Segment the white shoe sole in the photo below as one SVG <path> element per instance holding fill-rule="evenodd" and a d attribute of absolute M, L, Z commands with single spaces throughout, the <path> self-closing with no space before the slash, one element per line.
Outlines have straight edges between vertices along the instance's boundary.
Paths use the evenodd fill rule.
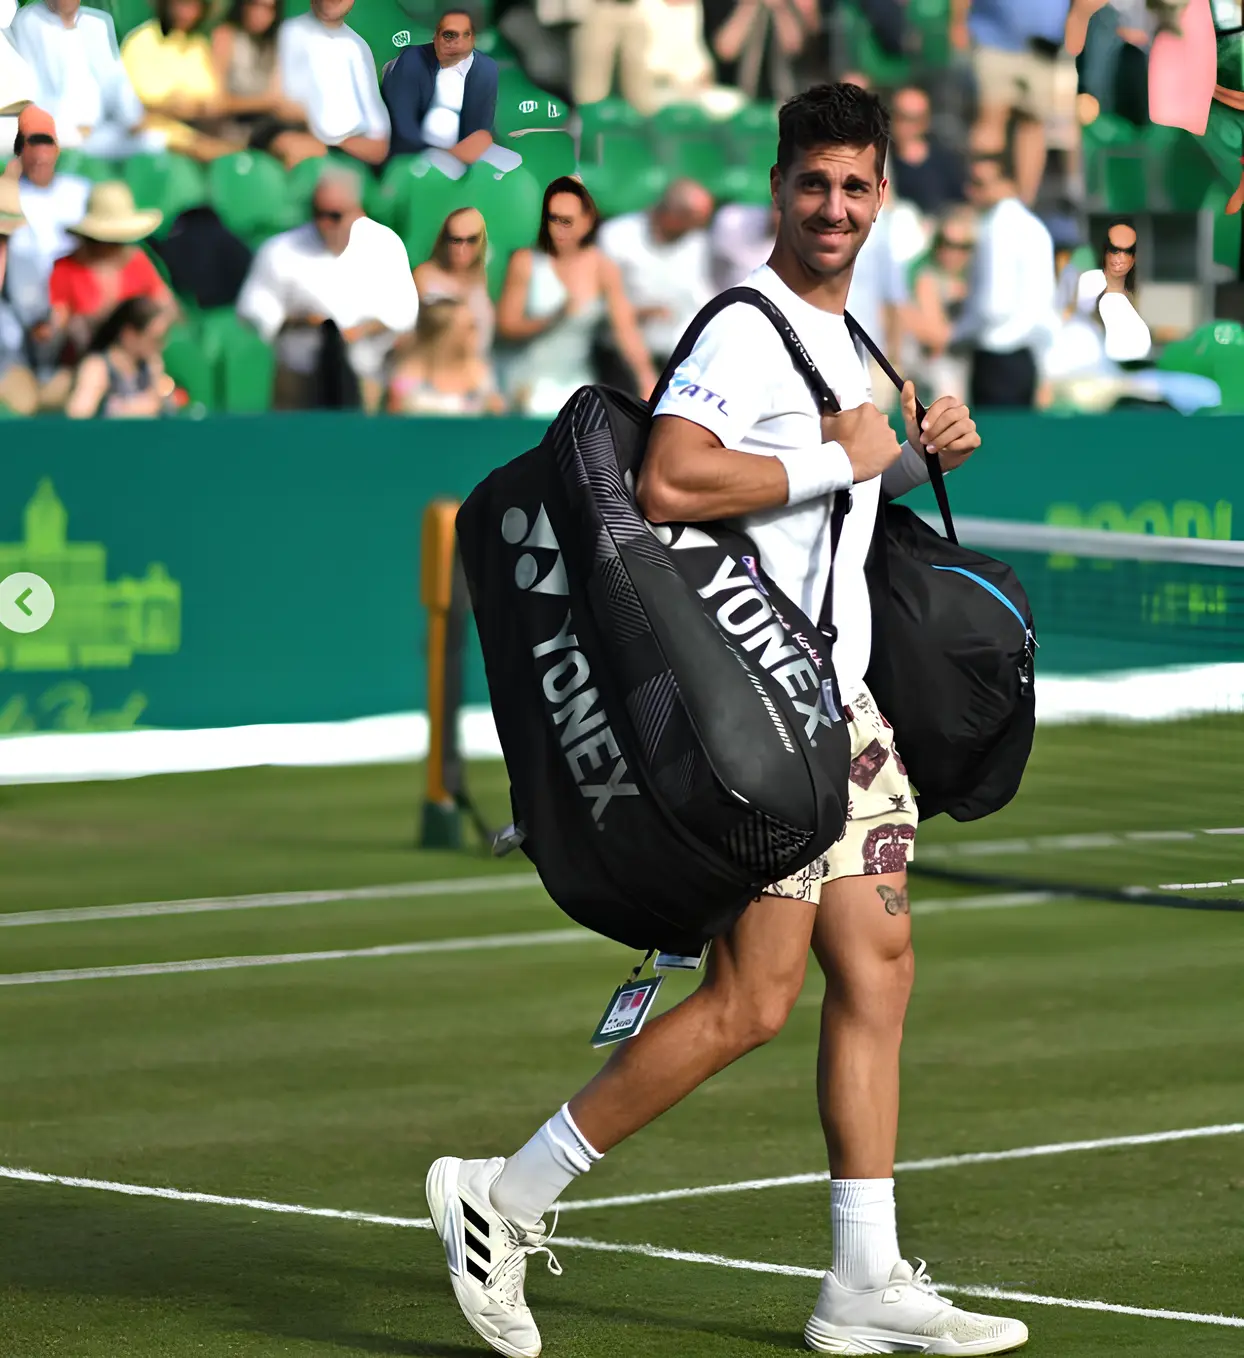
<path fill-rule="evenodd" d="M 425 1193 L 434 1226 L 444 1247 L 448 1237 L 460 1239 L 462 1230 L 460 1200 L 457 1185 L 461 1158 L 443 1157 L 432 1164 L 425 1181 Z M 464 1317 L 474 1330 L 492 1349 L 508 1358 L 539 1358 L 541 1348 L 521 1349 L 505 1341 L 490 1326 L 486 1327 L 468 1308 L 469 1294 L 465 1283 L 450 1267 L 449 1273 L 454 1293 Z"/>
<path fill-rule="evenodd" d="M 1006 1338 L 960 1343 L 947 1339 L 934 1339 L 860 1326 L 832 1326 L 813 1316 L 806 1325 L 804 1335 L 809 1348 L 818 1352 L 841 1355 L 911 1354 L 937 1356 L 941 1358 L 968 1358 L 1012 1352 L 1024 1346 L 1028 1339 L 1027 1328 L 1020 1326 L 1022 1333 Z"/>

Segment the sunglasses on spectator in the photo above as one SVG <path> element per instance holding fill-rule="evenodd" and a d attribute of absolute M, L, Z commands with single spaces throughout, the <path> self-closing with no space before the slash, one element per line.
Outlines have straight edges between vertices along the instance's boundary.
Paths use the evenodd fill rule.
<path fill-rule="evenodd" d="M 461 38 L 467 38 L 472 36 L 472 30 L 469 28 L 460 32 L 456 30 L 442 29 L 439 35 L 442 40 L 449 42 L 454 42 Z"/>
<path fill-rule="evenodd" d="M 343 219 L 345 214 L 344 211 L 319 208 L 313 210 L 314 219 L 319 220 L 325 220 L 336 223 L 340 223 Z"/>
<path fill-rule="evenodd" d="M 1116 244 L 1108 240 L 1106 246 L 1106 252 L 1116 254 L 1125 254 L 1131 256 L 1135 256 L 1136 250 L 1136 245 L 1124 246 Z"/>
<path fill-rule="evenodd" d="M 32 146 L 38 146 L 42 145 L 53 146 L 57 144 L 54 136 L 44 133 L 34 133 L 25 137 L 25 144 Z"/>
<path fill-rule="evenodd" d="M 949 237 L 940 237 L 938 241 L 938 246 L 945 249 L 970 251 L 973 247 L 973 241 Z"/>
<path fill-rule="evenodd" d="M 446 238 L 447 243 L 452 246 L 475 246 L 480 243 L 481 237 L 479 233 L 468 236 L 447 235 Z"/>

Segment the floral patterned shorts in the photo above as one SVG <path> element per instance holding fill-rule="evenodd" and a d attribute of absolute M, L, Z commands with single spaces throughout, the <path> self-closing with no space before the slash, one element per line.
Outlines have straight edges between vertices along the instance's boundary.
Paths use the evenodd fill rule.
<path fill-rule="evenodd" d="M 815 902 L 824 883 L 843 877 L 902 872 L 913 857 L 918 816 L 905 769 L 894 743 L 893 730 L 877 708 L 871 694 L 865 689 L 845 707 L 851 738 L 850 796 L 847 823 L 839 840 L 811 865 L 767 888 L 763 894 Z"/>

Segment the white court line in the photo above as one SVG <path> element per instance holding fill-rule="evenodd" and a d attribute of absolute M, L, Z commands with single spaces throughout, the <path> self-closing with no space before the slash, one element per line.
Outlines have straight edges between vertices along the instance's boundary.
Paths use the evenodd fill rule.
<path fill-rule="evenodd" d="M 476 894 L 540 887 L 540 879 L 533 872 L 378 885 L 367 887 L 266 893 L 232 896 L 29 911 L 0 914 L 0 928 L 79 922 L 97 920 L 256 909 L 348 901 L 397 899 L 445 895 Z"/>
<path fill-rule="evenodd" d="M 1198 882 L 1172 883 L 1159 884 L 1159 890 L 1174 891 L 1217 889 L 1235 885 L 1244 885 L 1244 878 L 1233 878 L 1235 879 Z M 1146 888 L 1131 888 L 1131 890 L 1143 890 Z"/>
<path fill-rule="evenodd" d="M 999 840 L 985 840 L 956 843 L 930 844 L 919 849 L 919 859 L 937 861 L 962 857 L 981 857 L 1029 854 L 1074 852 L 1116 847 L 1128 843 L 1194 841 L 1201 836 L 1244 835 L 1244 827 L 1221 827 L 1190 830 L 1143 831 L 1044 836 Z"/>
<path fill-rule="evenodd" d="M 239 1207 L 277 1213 L 417 1229 L 430 1229 L 432 1224 L 428 1218 L 408 1218 L 240 1198 L 50 1174 L 0 1166 L 0 1177 L 21 1182 L 46 1184 L 209 1205 Z M 1136 1307 L 1096 1300 L 1060 1298 L 983 1286 L 938 1284 L 940 1290 L 950 1293 L 1053 1307 L 1099 1311 L 1148 1318 L 1173 1320 L 1244 1329 L 1244 1317 Z M 615 1243 L 575 1237 L 557 1237 L 557 1246 L 609 1253 L 631 1254 L 657 1259 L 700 1264 L 759 1273 L 812 1278 L 822 1278 L 824 1270 L 740 1259 L 722 1255 L 670 1249 L 643 1243 Z"/>
<path fill-rule="evenodd" d="M 601 936 L 580 928 L 565 929 L 434 940 L 356 949 L 341 949 L 299 953 L 208 958 L 169 962 L 0 974 L 0 987 L 47 984 L 73 981 L 205 972 L 363 958 L 377 958 L 434 953 L 450 953 L 567 943 L 610 942 Z"/>
<path fill-rule="evenodd" d="M 923 1171 L 1056 1155 L 1102 1149 L 1148 1145 L 1244 1133 L 1244 1122 L 1144 1134 L 1039 1145 L 999 1151 L 969 1153 L 896 1163 L 895 1173 Z M 773 1188 L 827 1182 L 831 1176 L 827 1171 L 591 1199 L 575 1199 L 558 1204 L 562 1213 L 610 1207 L 631 1206 Z"/>
<path fill-rule="evenodd" d="M 206 972 L 353 959 L 485 950 L 576 942 L 610 943 L 606 938 L 581 928 L 464 937 L 352 949 L 341 949 L 296 953 L 206 958 L 177 961 L 63 969 L 0 974 L 0 987 L 62 983 L 76 981 Z M 948 911 L 1014 907 L 1039 904 L 1060 898 L 1056 893 L 1026 892 L 929 900 L 915 907 L 918 915 L 942 913 Z"/>
<path fill-rule="evenodd" d="M 961 1295 L 1052 1307 L 1097 1311 L 1154 1319 L 1167 1319 L 1233 1328 L 1244 1328 L 1244 1317 L 1138 1307 L 1102 1301 L 1062 1298 L 1002 1289 L 988 1286 L 944 1284 L 939 1281 L 936 1285 L 938 1291 Z M 670 1249 L 647 1244 L 620 1244 L 573 1237 L 558 1237 L 555 1242 L 560 1246 L 603 1252 L 639 1254 L 650 1258 L 700 1264 L 752 1272 L 819 1279 L 825 1275 L 823 1269 L 739 1259 L 723 1255 Z"/>

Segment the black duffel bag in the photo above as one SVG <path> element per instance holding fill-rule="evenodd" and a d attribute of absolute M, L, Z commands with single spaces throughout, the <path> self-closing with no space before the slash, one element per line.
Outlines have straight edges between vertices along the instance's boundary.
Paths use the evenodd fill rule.
<path fill-rule="evenodd" d="M 849 740 L 825 639 L 760 569 L 754 544 L 740 531 L 720 524 L 654 527 L 646 522 L 633 495 L 655 404 L 710 317 L 733 302 L 746 301 L 768 314 L 824 409 L 834 400 L 782 314 L 761 293 L 737 288 L 710 302 L 684 336 L 648 405 L 605 387 L 583 387 L 568 401 L 539 446 L 493 472 L 473 491 L 458 513 L 457 530 L 521 843 L 553 900 L 577 922 L 629 946 L 691 955 L 732 922 L 765 886 L 805 867 L 840 837 L 848 805 Z"/>
<path fill-rule="evenodd" d="M 931 483 L 943 520 L 945 538 L 909 508 L 880 498 L 877 525 L 866 566 L 872 614 L 872 649 L 866 681 L 879 709 L 894 728 L 895 740 L 915 790 L 922 820 L 944 812 L 960 822 L 982 818 L 1005 806 L 1017 793 L 1031 749 L 1035 730 L 1034 623 L 1026 594 L 1011 566 L 958 544 L 940 460 L 926 454 Z M 901 391 L 904 382 L 870 338 L 848 315 L 849 328 Z"/>

